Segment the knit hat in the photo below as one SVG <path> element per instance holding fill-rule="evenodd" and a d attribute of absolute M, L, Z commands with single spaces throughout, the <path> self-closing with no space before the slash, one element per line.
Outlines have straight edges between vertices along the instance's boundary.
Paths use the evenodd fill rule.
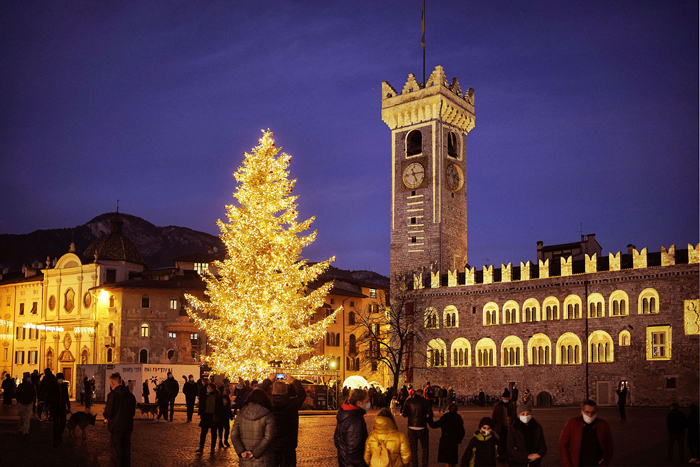
<path fill-rule="evenodd" d="M 64 379 L 64 377 L 63 373 L 60 372 L 56 374 L 56 378 L 59 379 Z"/>
<path fill-rule="evenodd" d="M 502 396 L 504 398 L 510 398 L 511 396 L 510 391 L 506 388 L 503 393 Z"/>
<path fill-rule="evenodd" d="M 517 406 L 517 413 L 518 415 L 524 412 L 531 412 L 531 406 L 530 404 L 522 403 Z"/>
<path fill-rule="evenodd" d="M 480 428 L 486 425 L 490 426 L 492 428 L 494 427 L 494 423 L 492 419 L 489 417 L 485 417 L 480 420 L 478 428 Z"/>

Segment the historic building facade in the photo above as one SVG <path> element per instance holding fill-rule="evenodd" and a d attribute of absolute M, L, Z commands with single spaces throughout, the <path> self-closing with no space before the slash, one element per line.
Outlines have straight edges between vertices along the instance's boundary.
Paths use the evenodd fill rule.
<path fill-rule="evenodd" d="M 582 236 L 581 241 L 547 247 L 538 242 L 538 264 L 525 263 L 483 267 L 480 272 L 467 264 L 466 193 L 466 135 L 474 127 L 474 90 L 462 94 L 457 78 L 449 85 L 441 67 L 437 67 L 424 87 L 411 74 L 400 95 L 386 81 L 382 86 L 382 118 L 392 131 L 391 275 L 406 275 L 415 305 L 414 318 L 432 339 L 414 353 L 408 364 L 416 367 L 408 379 L 419 385 L 430 382 L 454 386 L 458 393 L 472 395 L 482 389 L 493 396 L 514 383 L 531 390 L 540 404 L 576 404 L 589 395 L 603 405 L 616 403 L 615 391 L 622 380 L 629 384 L 632 404 L 663 405 L 673 402 L 698 402 L 699 351 L 698 290 L 700 245 L 676 250 L 675 246 L 653 253 L 630 246 L 627 252 L 603 255 L 594 235 Z"/>

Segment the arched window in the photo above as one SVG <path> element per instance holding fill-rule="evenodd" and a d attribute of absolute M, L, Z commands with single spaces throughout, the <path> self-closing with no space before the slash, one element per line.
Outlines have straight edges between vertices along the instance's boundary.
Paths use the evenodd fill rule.
<path fill-rule="evenodd" d="M 600 318 L 605 317 L 604 303 L 604 299 L 602 295 L 598 293 L 594 293 L 589 295 L 588 300 L 588 314 L 589 318 Z"/>
<path fill-rule="evenodd" d="M 631 343 L 631 336 L 629 331 L 628 330 L 624 330 L 619 333 L 619 345 L 622 346 L 629 346 Z"/>
<path fill-rule="evenodd" d="M 356 335 L 350 334 L 349 339 L 349 344 L 348 349 L 349 353 L 357 353 Z"/>
<path fill-rule="evenodd" d="M 348 314 L 348 324 L 350 325 L 354 325 L 356 324 L 355 313 L 351 311 Z"/>
<path fill-rule="evenodd" d="M 565 298 L 564 304 L 564 308 L 563 306 L 564 314 L 563 319 L 578 319 L 582 317 L 581 312 L 582 302 L 581 298 L 577 295 L 570 295 Z"/>
<path fill-rule="evenodd" d="M 556 297 L 551 296 L 544 299 L 542 307 L 543 307 L 542 320 L 559 320 L 559 302 Z"/>
<path fill-rule="evenodd" d="M 501 366 L 522 366 L 522 353 L 523 345 L 521 339 L 516 336 L 511 335 L 504 339 L 501 345 Z"/>
<path fill-rule="evenodd" d="M 407 135 L 406 144 L 406 153 L 407 157 L 414 156 L 422 154 L 422 134 L 420 130 L 413 130 Z"/>
<path fill-rule="evenodd" d="M 459 143 L 457 134 L 451 131 L 448 135 L 448 156 L 455 158 L 459 158 Z"/>
<path fill-rule="evenodd" d="M 439 328 L 437 309 L 430 307 L 425 310 L 425 328 L 431 329 L 435 329 Z"/>
<path fill-rule="evenodd" d="M 496 344 L 492 339 L 488 338 L 483 338 L 478 341 L 475 348 L 476 356 L 476 363 L 478 367 L 490 367 L 495 366 L 496 348 Z"/>
<path fill-rule="evenodd" d="M 114 308 L 115 306 L 115 297 L 114 295 L 110 295 L 109 298 L 109 306 L 110 308 Z"/>
<path fill-rule="evenodd" d="M 614 362 L 614 355 L 613 342 L 611 336 L 605 331 L 598 330 L 591 333 L 588 339 L 589 350 L 588 361 L 590 363 L 599 363 Z"/>
<path fill-rule="evenodd" d="M 114 335 L 114 327 L 113 323 L 109 323 L 108 328 L 108 336 L 113 337 Z"/>
<path fill-rule="evenodd" d="M 503 306 L 503 318 L 502 322 L 505 324 L 513 324 L 519 322 L 519 306 L 517 302 L 513 300 L 508 300 Z"/>
<path fill-rule="evenodd" d="M 451 346 L 452 354 L 452 359 L 451 366 L 471 366 L 471 347 L 470 342 L 466 339 L 461 337 L 454 340 Z"/>
<path fill-rule="evenodd" d="M 107 351 L 107 362 L 110 363 L 113 361 L 113 352 L 111 348 L 110 347 Z"/>
<path fill-rule="evenodd" d="M 610 316 L 624 316 L 628 314 L 627 305 L 629 301 L 627 293 L 621 290 L 616 290 L 610 295 L 609 300 L 609 304 Z"/>
<path fill-rule="evenodd" d="M 566 332 L 559 337 L 557 344 L 556 364 L 571 365 L 581 363 L 581 343 L 578 336 L 570 332 Z"/>
<path fill-rule="evenodd" d="M 150 306 L 150 297 L 146 294 L 145 293 L 142 297 L 141 302 L 141 307 L 144 308 L 149 308 Z"/>
<path fill-rule="evenodd" d="M 441 339 L 437 338 L 438 339 L 433 339 L 429 342 L 426 351 L 427 355 L 427 367 L 436 367 L 445 366 L 445 360 L 446 346 L 445 342 Z"/>
<path fill-rule="evenodd" d="M 484 306 L 483 313 L 483 325 L 486 326 L 491 325 L 495 325 L 499 324 L 498 319 L 499 312 L 498 305 L 494 302 L 489 302 Z"/>
<path fill-rule="evenodd" d="M 145 349 L 141 349 L 139 353 L 139 363 L 148 363 L 148 351 Z"/>
<path fill-rule="evenodd" d="M 88 364 L 89 358 L 89 351 L 86 349 L 84 349 L 81 353 L 81 364 L 86 365 L 84 364 Z"/>
<path fill-rule="evenodd" d="M 647 288 L 642 291 L 639 296 L 638 303 L 638 314 L 657 314 L 659 311 L 659 297 L 658 293 L 655 289 L 651 288 Z"/>
<path fill-rule="evenodd" d="M 531 322 L 540 321 L 540 306 L 538 301 L 534 298 L 530 298 L 525 301 L 523 305 L 524 313 L 524 322 Z"/>
<path fill-rule="evenodd" d="M 150 337 L 150 332 L 149 325 L 146 323 L 142 323 L 140 330 L 140 335 L 142 338 L 146 338 Z"/>
<path fill-rule="evenodd" d="M 458 311 L 456 307 L 452 305 L 448 305 L 443 312 L 445 327 L 459 327 L 458 320 Z"/>
<path fill-rule="evenodd" d="M 544 365 L 551 364 L 551 342 L 548 336 L 541 333 L 534 334 L 529 340 L 528 345 L 529 365 Z"/>

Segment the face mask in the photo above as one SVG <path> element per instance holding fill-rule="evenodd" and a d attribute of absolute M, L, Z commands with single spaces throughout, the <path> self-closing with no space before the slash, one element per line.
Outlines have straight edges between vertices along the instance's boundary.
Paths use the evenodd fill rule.
<path fill-rule="evenodd" d="M 509 402 L 509 400 L 507 399 L 502 399 L 502 400 L 504 404 L 508 404 Z"/>
<path fill-rule="evenodd" d="M 595 420 L 597 415 L 589 416 L 585 414 L 582 414 L 584 421 L 587 424 L 591 424 Z"/>
<path fill-rule="evenodd" d="M 481 429 L 480 431 L 483 436 L 489 436 L 491 433 L 491 431 L 489 430 Z"/>
<path fill-rule="evenodd" d="M 364 409 L 365 411 L 369 411 L 371 408 L 371 403 L 369 402 L 368 401 L 365 405 Z"/>
<path fill-rule="evenodd" d="M 63 381 L 65 380 L 61 379 L 57 379 L 57 381 L 59 385 L 63 384 Z"/>
<path fill-rule="evenodd" d="M 529 416 L 519 416 L 520 421 L 526 424 L 531 420 L 532 416 L 531 415 Z"/>

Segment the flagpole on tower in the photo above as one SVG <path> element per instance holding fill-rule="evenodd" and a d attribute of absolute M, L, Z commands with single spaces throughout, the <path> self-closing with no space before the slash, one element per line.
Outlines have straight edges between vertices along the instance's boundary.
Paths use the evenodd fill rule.
<path fill-rule="evenodd" d="M 425 0 L 423 0 L 423 4 L 421 24 L 421 31 L 422 35 L 421 39 L 421 43 L 423 51 L 423 86 L 426 87 L 425 70 Z"/>

